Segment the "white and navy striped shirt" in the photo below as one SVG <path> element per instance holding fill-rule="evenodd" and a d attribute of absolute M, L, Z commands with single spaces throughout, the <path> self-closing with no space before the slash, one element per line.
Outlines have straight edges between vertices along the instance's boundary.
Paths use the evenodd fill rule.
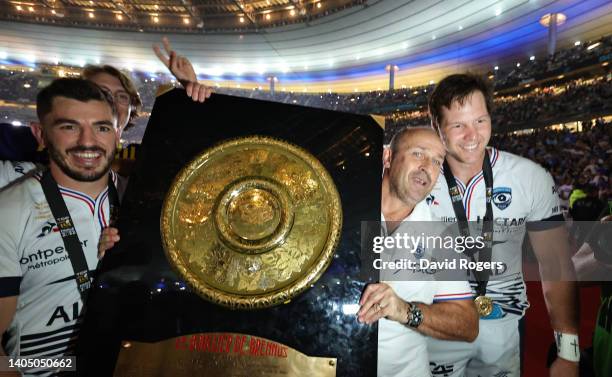
<path fill-rule="evenodd" d="M 558 226 L 558 223 L 547 220 L 562 220 L 559 199 L 552 176 L 541 166 L 525 158 L 489 147 L 489 153 L 493 174 L 493 190 L 492 194 L 494 226 L 492 261 L 505 263 L 506 269 L 491 277 L 487 287 L 487 295 L 500 305 L 504 312 L 522 316 L 529 306 L 522 271 L 522 245 L 526 231 L 544 229 L 548 226 Z M 486 212 L 486 197 L 484 177 L 482 171 L 464 184 L 455 177 L 460 192 L 468 221 L 471 229 L 476 228 L 475 234 L 480 234 L 482 221 Z M 451 223 L 457 222 L 444 174 L 441 174 L 427 201 L 435 220 Z M 472 287 L 476 288 L 476 283 L 472 282 Z"/>
<path fill-rule="evenodd" d="M 0 297 L 18 296 L 16 312 L 6 334 L 6 351 L 10 356 L 53 357 L 69 355 L 73 352 L 80 325 L 83 304 L 77 288 L 74 272 L 53 216 L 40 185 L 40 172 L 27 179 L 0 192 L 0 293 Z M 109 213 L 108 190 L 104 191 L 95 199 L 83 193 L 60 186 L 60 191 L 72 218 L 90 270 L 95 270 L 97 265 L 97 246 L 102 229 L 109 225 Z M 49 371 L 34 371 L 32 375 L 52 375 Z M 115 183 L 118 176 L 112 173 Z"/>
<path fill-rule="evenodd" d="M 381 377 L 429 376 L 429 361 L 425 336 L 411 328 L 397 322 L 381 318 L 379 322 L 378 343 L 378 356 L 377 375 Z M 399 297 L 406 301 L 413 302 L 420 302 L 429 305 L 436 302 L 456 300 L 471 300 L 473 296 L 467 281 L 452 281 L 436 280 L 430 275 L 418 274 L 423 280 L 413 277 L 409 280 L 394 279 L 385 281 Z M 410 215 L 405 219 L 396 232 L 405 232 L 410 235 L 410 222 L 426 222 L 432 219 L 430 211 L 425 201 L 421 201 L 415 207 Z M 381 219 L 383 223 L 383 232 L 387 233 L 384 224 L 384 217 L 381 212 Z M 381 272 L 381 280 L 384 280 L 385 272 Z"/>

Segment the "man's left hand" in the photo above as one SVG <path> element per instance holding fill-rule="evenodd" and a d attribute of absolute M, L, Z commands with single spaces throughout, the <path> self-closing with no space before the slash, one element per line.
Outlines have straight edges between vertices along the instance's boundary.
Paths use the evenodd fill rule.
<path fill-rule="evenodd" d="M 400 298 L 388 284 L 382 283 L 368 285 L 365 290 L 360 300 L 360 309 L 358 313 L 358 321 L 362 323 L 369 324 L 373 323 L 384 317 L 384 318 L 401 323 L 407 322 L 409 304 Z"/>

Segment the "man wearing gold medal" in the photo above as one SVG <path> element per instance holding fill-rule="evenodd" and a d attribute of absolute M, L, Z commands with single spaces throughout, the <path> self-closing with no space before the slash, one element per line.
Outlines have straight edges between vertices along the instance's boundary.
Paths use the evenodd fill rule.
<path fill-rule="evenodd" d="M 520 341 L 518 324 L 528 306 L 525 285 L 522 274 L 521 247 L 526 232 L 539 263 L 543 291 L 554 332 L 550 338 L 557 340 L 558 356 L 550 368 L 550 376 L 577 376 L 579 356 L 578 344 L 577 293 L 567 233 L 563 223 L 559 201 L 551 175 L 540 166 L 527 159 L 488 146 L 492 130 L 491 111 L 493 94 L 485 81 L 479 77 L 467 74 L 446 76 L 437 86 L 429 98 L 429 110 L 433 125 L 439 134 L 447 150 L 443 171 L 431 193 L 430 207 L 435 219 L 448 223 L 457 223 L 462 232 L 483 236 L 487 246 L 482 250 L 470 256 L 473 260 L 503 262 L 504 269 L 474 273 L 472 284 L 481 320 L 479 336 L 474 343 L 450 342 L 428 339 L 432 373 L 441 366 L 451 371 L 447 376 L 520 376 Z"/>

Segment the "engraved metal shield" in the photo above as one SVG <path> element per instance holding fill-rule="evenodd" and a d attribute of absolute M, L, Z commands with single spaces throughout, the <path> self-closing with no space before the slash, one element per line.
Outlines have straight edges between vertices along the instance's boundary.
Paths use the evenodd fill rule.
<path fill-rule="evenodd" d="M 289 143 L 268 137 L 254 136 L 224 142 L 203 152 L 179 172 L 165 198 L 161 218 L 161 230 L 163 246 L 169 260 L 182 277 L 204 298 L 214 303 L 235 309 L 252 309 L 268 307 L 285 302 L 303 291 L 318 279 L 330 264 L 341 234 L 342 212 L 340 198 L 331 176 L 317 159 L 306 151 Z"/>

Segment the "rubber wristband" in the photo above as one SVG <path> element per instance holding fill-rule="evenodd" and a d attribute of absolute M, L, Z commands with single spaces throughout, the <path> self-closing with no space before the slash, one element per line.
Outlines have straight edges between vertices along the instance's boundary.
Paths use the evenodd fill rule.
<path fill-rule="evenodd" d="M 554 331 L 556 345 L 557 347 L 557 356 L 566 360 L 574 362 L 579 362 L 580 358 L 580 354 L 579 341 L 578 335 L 565 333 Z"/>

